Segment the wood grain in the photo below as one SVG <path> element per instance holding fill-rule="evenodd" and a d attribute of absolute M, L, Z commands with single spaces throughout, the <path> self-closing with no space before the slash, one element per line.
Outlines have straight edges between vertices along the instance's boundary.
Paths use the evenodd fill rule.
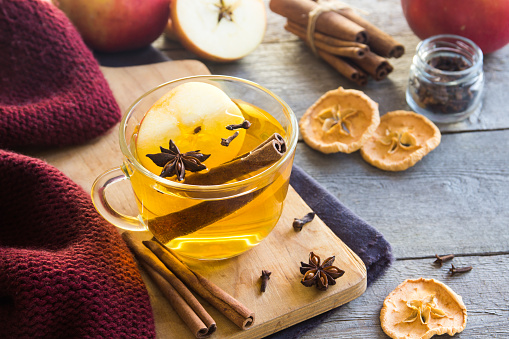
<path fill-rule="evenodd" d="M 466 328 L 463 332 L 454 336 L 454 338 L 509 338 L 509 330 L 507 326 L 507 320 L 509 316 L 509 286 L 505 283 L 500 283 L 507 280 L 505 268 L 509 266 L 509 255 L 495 255 L 493 256 L 466 256 L 456 257 L 452 262 L 457 266 L 473 266 L 473 270 L 468 273 L 451 277 L 447 272 L 450 267 L 450 263 L 444 264 L 443 268 L 437 268 L 433 263 L 434 258 L 430 258 L 414 260 L 397 260 L 384 277 L 370 286 L 364 295 L 335 311 L 325 322 L 300 338 L 305 339 L 328 338 L 332 339 L 347 338 L 389 338 L 381 331 L 379 316 L 383 301 L 388 294 L 397 286 L 406 279 L 423 277 L 436 279 L 445 283 L 461 296 L 467 308 L 468 315 Z M 451 338 L 448 334 L 432 338 Z"/>
<path fill-rule="evenodd" d="M 508 131 L 493 131 L 444 135 L 440 145 L 413 167 L 403 172 L 385 172 L 366 163 L 358 153 L 324 155 L 303 144 L 299 144 L 294 161 L 358 215 L 382 232 L 392 245 L 397 258 L 413 258 L 430 255 L 430 249 L 437 252 L 479 253 L 507 251 L 509 247 L 509 234 L 506 230 L 509 217 L 509 148 Z"/>
<path fill-rule="evenodd" d="M 262 44 L 251 54 L 235 63 L 221 64 L 202 60 L 213 73 L 242 77 L 264 85 L 282 97 L 294 110 L 298 117 L 302 116 L 306 109 L 326 91 L 342 86 L 346 88 L 359 88 L 358 86 L 342 77 L 327 64 L 313 56 L 311 51 L 297 38 L 283 29 L 286 19 L 270 11 L 268 4 L 269 0 L 264 0 L 267 5 L 267 31 Z M 389 59 L 395 69 L 386 80 L 376 82 L 371 79 L 367 86 L 361 87 L 372 99 L 379 103 L 381 114 L 397 109 L 410 109 L 406 103 L 405 92 L 407 86 L 409 69 L 416 47 L 420 40 L 413 34 L 405 20 L 401 9 L 400 0 L 390 0 L 373 2 L 372 0 L 355 1 L 354 6 L 367 9 L 370 13 L 366 18 L 383 30 L 392 35 L 405 46 L 406 53 L 400 59 Z M 440 126 L 441 132 L 450 132 L 505 129 L 509 127 L 509 120 L 506 110 L 499 108 L 504 106 L 505 90 L 509 76 L 509 46 L 485 57 L 486 82 L 483 103 L 483 109 L 479 116 L 473 116 L 463 122 Z M 154 45 L 175 60 L 185 58 L 197 58 L 192 54 L 186 51 L 178 44 L 161 38 Z"/>
<path fill-rule="evenodd" d="M 423 276 L 441 279 L 462 295 L 469 309 L 469 320 L 464 333 L 454 336 L 460 338 L 509 338 L 508 289 L 503 268 L 509 264 L 509 233 L 507 229 L 509 218 L 509 117 L 507 111 L 506 89 L 509 84 L 509 45 L 507 47 L 484 57 L 485 87 L 482 113 L 461 123 L 439 126 L 444 135 L 440 146 L 409 170 L 398 173 L 388 173 L 372 167 L 363 161 L 359 154 L 323 155 L 311 149 L 301 142 L 297 150 L 295 163 L 302 167 L 357 214 L 381 231 L 391 243 L 395 254 L 400 260 L 362 296 L 337 310 L 323 325 L 306 333 L 303 338 L 387 338 L 380 328 L 378 318 L 381 305 L 386 295 L 406 278 Z M 205 63 L 214 74 L 223 74 L 247 78 L 263 85 L 280 95 L 293 109 L 298 117 L 325 92 L 338 87 L 362 89 L 379 104 L 381 114 L 396 109 L 409 109 L 405 97 L 409 69 L 418 39 L 410 30 L 404 18 L 399 0 L 374 1 L 370 0 L 357 0 L 353 5 L 370 11 L 369 20 L 404 44 L 406 52 L 402 58 L 390 60 L 395 69 L 386 80 L 379 82 L 370 81 L 367 86 L 360 88 L 343 78 L 325 63 L 315 58 L 306 46 L 294 36 L 284 30 L 285 19 L 267 10 L 267 31 L 262 44 L 246 58 L 230 64 Z M 444 254 L 452 252 L 467 256 L 460 259 L 462 263 L 475 265 L 474 270 L 467 275 L 448 280 L 444 272 L 428 266 L 431 259 L 415 259 L 432 256 L 435 252 Z M 172 59 L 197 58 L 175 43 L 169 43 L 162 37 L 154 44 Z M 436 338 L 450 338 L 445 335 Z"/>

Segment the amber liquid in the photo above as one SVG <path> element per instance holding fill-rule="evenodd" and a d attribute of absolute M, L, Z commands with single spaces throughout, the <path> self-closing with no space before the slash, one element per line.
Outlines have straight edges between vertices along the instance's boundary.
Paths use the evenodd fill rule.
<path fill-rule="evenodd" d="M 192 233 L 167 241 L 165 239 L 164 230 L 154 227 L 156 218 L 180 211 L 208 200 L 201 199 L 195 195 L 171 190 L 167 187 L 162 187 L 153 180 L 136 171 L 129 174 L 143 222 L 158 240 L 171 249 L 184 256 L 200 259 L 223 259 L 235 256 L 259 244 L 273 229 L 280 217 L 287 192 L 292 162 L 290 158 L 262 185 L 253 189 L 261 191 L 253 200 L 224 217 Z M 248 130 L 242 147 L 238 154 L 243 154 L 253 149 L 274 133 L 278 133 L 285 137 L 285 131 L 279 123 L 268 113 L 250 104 L 240 101 L 236 101 L 241 108 L 245 118 L 253 124 Z M 231 197 L 211 197 L 227 201 L 226 206 L 234 203 L 234 199 L 242 199 L 237 196 Z"/>

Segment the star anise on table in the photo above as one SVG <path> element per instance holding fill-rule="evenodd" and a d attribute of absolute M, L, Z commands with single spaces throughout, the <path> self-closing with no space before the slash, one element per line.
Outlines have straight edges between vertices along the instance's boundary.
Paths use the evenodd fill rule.
<path fill-rule="evenodd" d="M 324 260 L 323 264 L 321 264 L 320 257 L 316 255 L 312 252 L 310 252 L 308 264 L 301 262 L 300 272 L 305 275 L 301 281 L 304 286 L 308 287 L 312 286 L 316 284 L 316 288 L 320 290 L 326 290 L 329 285 L 335 285 L 336 283 L 335 279 L 341 277 L 345 272 L 337 267 L 332 265 L 335 259 L 335 255 Z"/>
<path fill-rule="evenodd" d="M 160 146 L 161 153 L 153 154 L 147 154 L 146 156 L 152 160 L 156 165 L 163 168 L 160 176 L 164 178 L 176 175 L 179 182 L 185 179 L 185 172 L 187 171 L 195 172 L 207 169 L 207 167 L 201 163 L 209 158 L 210 154 L 205 154 L 199 153 L 199 150 L 181 153 L 171 138 L 169 144 L 169 150 Z"/>

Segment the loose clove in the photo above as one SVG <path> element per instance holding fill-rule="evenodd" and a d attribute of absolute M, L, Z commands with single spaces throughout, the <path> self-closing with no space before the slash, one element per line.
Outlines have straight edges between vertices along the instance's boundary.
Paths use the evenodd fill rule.
<path fill-rule="evenodd" d="M 233 135 L 225 139 L 226 138 L 221 138 L 221 145 L 224 146 L 228 147 L 232 140 L 236 138 L 239 134 L 239 131 L 236 131 Z"/>
<path fill-rule="evenodd" d="M 293 227 L 296 231 L 301 231 L 304 225 L 310 222 L 314 219 L 315 213 L 313 212 L 311 212 L 307 214 L 302 218 L 301 219 L 297 218 L 294 218 Z"/>
<path fill-rule="evenodd" d="M 226 126 L 226 129 L 230 130 L 241 129 L 239 128 L 248 129 L 251 125 L 251 124 L 248 120 L 244 120 L 241 124 L 234 124 Z"/>
<path fill-rule="evenodd" d="M 451 268 L 449 270 L 450 275 L 452 276 L 458 273 L 465 273 L 470 271 L 474 268 L 471 266 L 464 267 L 460 267 L 456 268 L 453 264 L 451 264 Z"/>
<path fill-rule="evenodd" d="M 262 270 L 262 274 L 260 278 L 261 278 L 261 286 L 260 290 L 261 292 L 265 292 L 268 282 L 270 279 L 271 272 L 267 270 Z"/>
<path fill-rule="evenodd" d="M 441 256 L 440 256 L 437 254 L 435 254 L 436 260 L 435 259 L 434 263 L 439 265 L 439 267 L 442 267 L 443 263 L 447 261 L 452 260 L 454 257 L 454 255 L 452 254 Z"/>

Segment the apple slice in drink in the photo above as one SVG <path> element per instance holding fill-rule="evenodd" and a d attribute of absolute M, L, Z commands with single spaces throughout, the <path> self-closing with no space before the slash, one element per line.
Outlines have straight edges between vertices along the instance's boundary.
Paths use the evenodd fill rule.
<path fill-rule="evenodd" d="M 213 0 L 209 1 L 197 0 L 171 0 L 171 24 L 173 32 L 180 42 L 188 49 L 200 57 L 213 61 L 226 62 L 240 59 L 254 50 L 261 42 L 265 33 L 266 23 L 265 5 L 262 0 Z"/>
<path fill-rule="evenodd" d="M 243 128 L 239 130 L 239 135 L 226 147 L 221 144 L 221 139 L 230 137 L 234 132 L 225 128 L 229 125 L 242 123 L 245 119 L 236 104 L 220 89 L 213 85 L 200 82 L 189 82 L 178 86 L 169 91 L 152 106 L 145 115 L 140 125 L 136 143 L 136 147 L 140 163 L 150 171 L 159 175 L 162 169 L 145 155 L 160 153 L 160 146 L 168 148 L 170 139 L 172 139 L 182 153 L 199 150 L 202 154 L 211 154 L 204 164 L 209 168 L 213 167 L 230 160 L 238 154 L 242 146 L 246 132 Z"/>

